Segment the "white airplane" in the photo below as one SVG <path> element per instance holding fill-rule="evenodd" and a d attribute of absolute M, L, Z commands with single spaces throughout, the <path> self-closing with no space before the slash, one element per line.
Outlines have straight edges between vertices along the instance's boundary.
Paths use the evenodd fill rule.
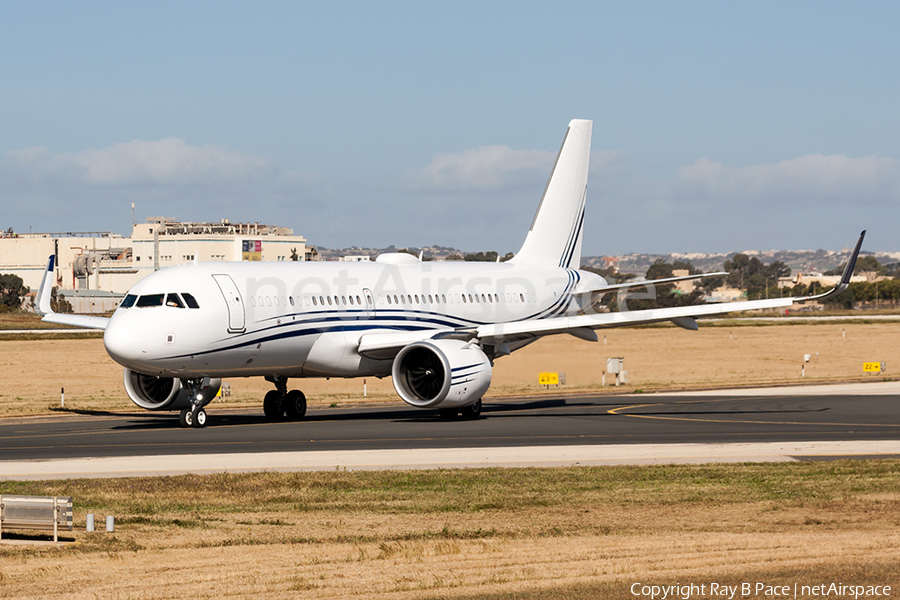
<path fill-rule="evenodd" d="M 619 312 L 597 312 L 595 308 L 606 293 L 714 275 L 719 273 L 611 285 L 600 276 L 579 269 L 580 264 L 592 121 L 572 120 L 532 224 L 519 253 L 504 263 L 428 262 L 404 253 L 382 254 L 372 263 L 316 262 L 215 262 L 186 264 L 157 271 L 135 284 L 111 318 L 53 313 L 50 302 L 55 256 L 51 256 L 36 300 L 44 321 L 104 330 L 104 345 L 111 358 L 123 366 L 126 392 L 134 403 L 147 410 L 179 410 L 183 426 L 203 427 L 208 420 L 204 407 L 214 398 L 224 377 L 263 376 L 276 387 L 263 398 L 266 417 L 300 419 L 306 414 L 306 398 L 300 390 L 287 391 L 290 378 L 391 376 L 398 396 L 414 407 L 439 410 L 441 417 L 478 418 L 491 380 L 493 361 L 547 335 L 564 333 L 596 342 L 595 329 L 665 321 L 696 331 L 698 317 L 755 309 L 784 307 L 827 295 Z M 829 294 L 846 289 L 864 236 L 863 232 L 837 286 Z"/>

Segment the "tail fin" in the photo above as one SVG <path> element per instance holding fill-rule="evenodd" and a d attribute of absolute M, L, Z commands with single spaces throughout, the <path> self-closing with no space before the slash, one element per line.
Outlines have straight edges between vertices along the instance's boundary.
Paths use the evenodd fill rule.
<path fill-rule="evenodd" d="M 533 222 L 522 247 L 510 262 L 521 264 L 578 268 L 580 263 L 585 202 L 590 153 L 592 121 L 575 119 L 571 121 Z"/>

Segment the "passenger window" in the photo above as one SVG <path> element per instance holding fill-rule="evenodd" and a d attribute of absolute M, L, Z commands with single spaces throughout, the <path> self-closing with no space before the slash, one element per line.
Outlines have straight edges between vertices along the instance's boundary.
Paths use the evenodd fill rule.
<path fill-rule="evenodd" d="M 122 308 L 128 308 L 132 307 L 137 299 L 137 296 L 132 294 L 127 294 L 120 306 Z"/>
<path fill-rule="evenodd" d="M 328 304 L 331 305 L 332 305 L 332 301 L 331 297 L 327 297 Z"/>
<path fill-rule="evenodd" d="M 317 304 L 317 299 L 314 295 L 312 298 L 312 303 L 315 307 Z"/>
<path fill-rule="evenodd" d="M 356 298 L 357 304 L 360 305 L 362 304 L 359 294 L 358 296 L 357 294 Z"/>
<path fill-rule="evenodd" d="M 145 307 L 149 307 L 162 306 L 163 304 L 164 294 L 152 294 L 150 295 L 146 295 L 139 297 L 137 301 L 136 306 L 140 308 Z"/>
<path fill-rule="evenodd" d="M 350 296 L 349 297 L 349 301 L 350 305 L 354 305 L 354 299 L 352 295 Z"/>
<path fill-rule="evenodd" d="M 419 304 L 419 297 L 417 293 L 414 297 L 415 299 L 415 303 Z"/>
<path fill-rule="evenodd" d="M 179 295 L 172 293 L 168 293 L 165 304 L 167 306 L 179 308 L 185 308 L 184 304 L 178 296 Z"/>
<path fill-rule="evenodd" d="M 525 302 L 525 300 L 524 295 L 520 293 L 520 300 L 521 302 Z"/>

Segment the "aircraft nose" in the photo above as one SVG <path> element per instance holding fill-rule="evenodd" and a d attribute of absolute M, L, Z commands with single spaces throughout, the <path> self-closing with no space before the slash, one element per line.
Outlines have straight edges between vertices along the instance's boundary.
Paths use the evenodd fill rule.
<path fill-rule="evenodd" d="M 114 314 L 105 330 L 103 339 L 105 348 L 110 357 L 119 364 L 126 367 L 134 368 L 139 364 L 142 353 L 141 342 L 135 331 L 124 323 L 121 315 Z"/>

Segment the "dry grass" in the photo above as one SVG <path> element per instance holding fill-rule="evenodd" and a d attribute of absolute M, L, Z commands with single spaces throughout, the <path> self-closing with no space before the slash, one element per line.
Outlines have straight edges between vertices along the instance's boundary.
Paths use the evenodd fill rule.
<path fill-rule="evenodd" d="M 900 563 L 900 460 L 784 464 L 364 472 L 223 475 L 58 482 L 3 482 L 0 493 L 71 494 L 76 502 L 77 546 L 43 550 L 0 545 L 0 597 L 133 598 L 235 597 L 280 598 L 302 593 L 303 598 L 361 597 L 407 598 L 628 598 L 631 582 L 657 584 L 762 581 L 779 584 L 837 582 L 897 585 Z M 117 533 L 83 533 L 85 513 L 117 515 Z"/>
<path fill-rule="evenodd" d="M 592 344 L 564 335 L 546 338 L 496 362 L 490 396 L 543 393 L 536 380 L 540 371 L 561 371 L 567 373 L 567 391 L 599 391 L 606 357 L 623 356 L 632 383 L 619 391 L 682 388 L 686 387 L 800 382 L 800 367 L 804 353 L 814 355 L 806 369 L 804 382 L 842 381 L 861 378 L 863 361 L 886 361 L 889 370 L 900 367 L 900 346 L 896 342 L 897 323 L 834 323 L 772 324 L 765 326 L 747 326 L 745 322 L 720 322 L 693 333 L 671 326 L 599 331 L 601 342 Z M 123 392 L 122 369 L 106 356 L 101 339 L 59 339 L 17 340 L 0 340 L 0 415 L 41 413 L 59 404 L 60 388 L 65 387 L 67 406 L 75 409 L 123 411 L 136 409 Z M 397 400 L 390 379 L 367 379 L 368 397 L 364 400 L 362 379 L 309 379 L 295 384 L 303 389 L 312 404 Z M 230 379 L 233 395 L 222 402 L 221 406 L 248 404 L 258 406 L 271 385 L 260 378 Z"/>

